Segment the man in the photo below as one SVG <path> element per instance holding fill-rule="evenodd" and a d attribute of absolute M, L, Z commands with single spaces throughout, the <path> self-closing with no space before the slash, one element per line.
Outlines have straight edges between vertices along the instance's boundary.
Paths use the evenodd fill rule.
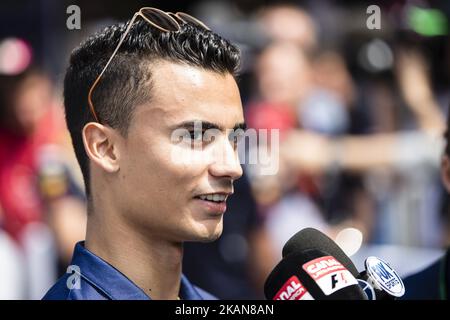
<path fill-rule="evenodd" d="M 404 281 L 406 290 L 403 299 L 406 300 L 448 300 L 450 292 L 450 248 L 447 242 L 447 247 L 443 256 L 424 269 L 407 277 Z M 446 213 L 448 215 L 449 206 L 450 180 L 450 113 L 447 119 L 447 129 L 445 135 L 446 145 L 445 152 L 442 158 L 441 167 L 441 176 L 443 185 L 447 193 L 445 201 Z M 448 228 L 447 230 L 447 240 L 448 238 Z"/>
<path fill-rule="evenodd" d="M 76 155 L 83 173 L 88 199 L 88 216 L 86 240 L 76 245 L 70 269 L 75 273 L 63 276 L 43 299 L 214 299 L 211 295 L 191 284 L 182 273 L 183 241 L 214 241 L 222 233 L 222 220 L 226 207 L 226 198 L 233 193 L 233 182 L 243 174 L 237 154 L 236 135 L 229 130 L 244 127 L 243 112 L 238 88 L 235 79 L 240 59 L 238 49 L 193 18 L 184 14 L 168 14 L 153 8 L 143 8 L 126 24 L 114 25 L 89 39 L 73 52 L 65 79 L 64 95 L 67 125 L 71 134 Z M 206 138 L 207 129 L 212 128 L 215 134 Z"/>

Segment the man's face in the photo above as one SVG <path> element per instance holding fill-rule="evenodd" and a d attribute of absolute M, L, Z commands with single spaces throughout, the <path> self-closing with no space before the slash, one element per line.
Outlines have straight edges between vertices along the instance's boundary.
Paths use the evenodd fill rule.
<path fill-rule="evenodd" d="M 237 85 L 233 77 L 229 73 L 224 75 L 190 66 L 161 61 L 152 67 L 153 80 L 152 89 L 152 99 L 148 104 L 137 106 L 134 112 L 127 137 L 121 142 L 119 180 L 118 189 L 124 220 L 145 234 L 172 241 L 208 241 L 217 239 L 222 232 L 223 216 L 226 201 L 222 199 L 233 192 L 233 181 L 239 178 L 242 174 L 235 143 L 229 136 L 230 130 L 244 123 L 242 106 Z M 202 141 L 202 134 L 194 133 L 194 123 L 202 123 L 203 131 L 208 128 L 206 124 L 217 126 L 215 137 L 209 141 Z M 184 140 L 174 139 L 175 130 L 190 133 L 184 136 Z M 199 198 L 214 194 L 212 201 Z"/>
<path fill-rule="evenodd" d="M 304 54 L 297 46 L 291 43 L 283 43 L 270 46 L 263 52 L 258 61 L 257 75 L 259 90 L 262 97 L 266 102 L 286 104 L 288 105 L 297 106 L 307 95 L 311 86 L 311 67 Z"/>
<path fill-rule="evenodd" d="M 11 101 L 7 106 L 6 113 L 8 119 L 7 126 L 15 132 L 22 135 L 29 135 L 33 134 L 39 125 L 43 117 L 48 110 L 52 102 L 51 86 L 48 79 L 40 75 L 33 74 L 24 79 L 13 92 Z"/>

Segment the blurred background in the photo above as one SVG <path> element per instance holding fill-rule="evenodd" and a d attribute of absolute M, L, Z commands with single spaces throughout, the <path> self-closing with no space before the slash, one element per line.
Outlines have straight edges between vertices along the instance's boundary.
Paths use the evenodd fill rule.
<path fill-rule="evenodd" d="M 280 259 L 282 246 L 295 233 L 305 227 L 313 227 L 333 237 L 361 270 L 366 256 L 375 255 L 389 262 L 403 276 L 419 271 L 437 259 L 450 243 L 448 198 L 440 180 L 440 163 L 445 144 L 444 135 L 449 98 L 450 53 L 449 42 L 450 2 L 444 0 L 338 1 L 329 0 L 293 1 L 228 0 L 224 1 L 107 1 L 5 0 L 0 3 L 0 299 L 40 299 L 59 276 L 66 272 L 75 242 L 84 239 L 86 218 L 82 179 L 65 125 L 62 103 L 62 83 L 70 52 L 89 35 L 109 24 L 129 19 L 141 6 L 153 6 L 168 11 L 184 11 L 201 19 L 214 31 L 240 46 L 243 58 L 241 74 L 238 79 L 248 128 L 280 131 L 279 170 L 276 175 L 265 175 L 260 165 L 244 164 L 244 177 L 237 182 L 224 219 L 224 232 L 219 240 L 210 244 L 186 243 L 183 271 L 192 282 L 223 299 L 261 299 L 264 279 Z M 80 7 L 80 29 L 69 30 L 67 22 L 73 12 L 66 11 L 71 4 Z M 244 153 L 252 148 L 272 148 L 270 141 L 260 140 L 243 148 Z"/>

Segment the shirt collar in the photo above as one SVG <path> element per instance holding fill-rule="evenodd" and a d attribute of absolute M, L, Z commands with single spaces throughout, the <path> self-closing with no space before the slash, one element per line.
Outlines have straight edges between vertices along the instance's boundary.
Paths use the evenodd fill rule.
<path fill-rule="evenodd" d="M 115 300 L 148 300 L 150 299 L 141 288 L 140 288 L 122 273 L 114 267 L 84 247 L 84 240 L 76 244 L 71 264 L 79 267 L 81 277 L 91 285 L 101 292 L 110 299 Z M 196 289 L 182 273 L 180 285 L 180 298 L 184 300 L 202 300 L 201 296 Z"/>

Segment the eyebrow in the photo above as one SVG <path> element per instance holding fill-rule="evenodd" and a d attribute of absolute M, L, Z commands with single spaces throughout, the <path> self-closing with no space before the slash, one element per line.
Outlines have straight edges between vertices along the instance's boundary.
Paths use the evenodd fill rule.
<path fill-rule="evenodd" d="M 225 131 L 224 127 L 218 124 L 207 121 L 201 120 L 188 120 L 190 121 L 185 121 L 181 123 L 174 126 L 174 127 L 178 128 L 182 128 L 191 129 L 195 127 L 195 124 L 201 123 L 202 127 L 203 130 L 216 129 L 217 129 L 221 131 Z M 245 122 L 240 122 L 242 123 L 236 123 L 233 129 L 235 131 L 240 129 L 244 131 L 248 128 Z"/>

